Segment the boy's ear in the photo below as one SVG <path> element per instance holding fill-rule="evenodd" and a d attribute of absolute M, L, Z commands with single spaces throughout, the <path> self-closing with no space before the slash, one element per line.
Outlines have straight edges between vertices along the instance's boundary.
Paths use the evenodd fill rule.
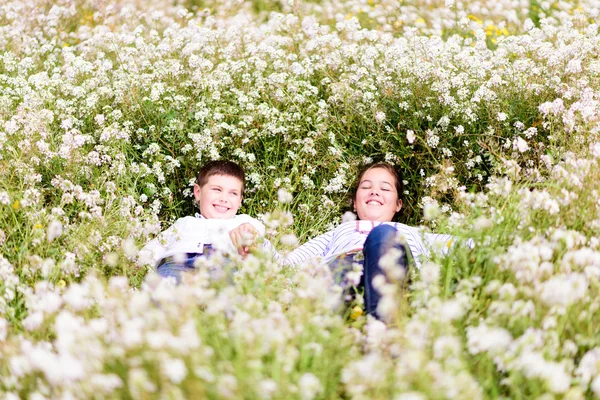
<path fill-rule="evenodd" d="M 201 188 L 198 184 L 194 184 L 194 186 L 193 191 L 196 202 L 199 203 L 201 198 Z"/>
<path fill-rule="evenodd" d="M 399 212 L 401 210 L 402 206 L 402 200 L 400 199 L 399 198 L 398 203 L 396 208 L 396 212 Z"/>

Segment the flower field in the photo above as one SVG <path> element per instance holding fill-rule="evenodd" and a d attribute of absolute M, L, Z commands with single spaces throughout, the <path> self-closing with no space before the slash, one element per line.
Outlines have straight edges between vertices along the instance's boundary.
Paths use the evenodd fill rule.
<path fill-rule="evenodd" d="M 499 398 L 579 399 L 600 398 L 600 43 L 600 1 L 474 0 L 250 0 L 4 0 L 0 5 L 0 399 L 157 399 L 476 399 Z M 241 211 L 263 220 L 274 245 L 283 252 L 339 224 L 359 168 L 375 160 L 386 160 L 404 168 L 405 189 L 401 223 L 473 240 L 474 247 L 456 246 L 409 271 L 409 283 L 395 279 L 394 265 L 387 266 L 388 280 L 380 286 L 383 322 L 363 315 L 360 295 L 348 307 L 329 267 L 318 260 L 295 268 L 281 266 L 259 250 L 244 259 L 213 257 L 178 287 L 138 260 L 138 250 L 177 218 L 194 212 L 192 188 L 199 165 L 216 158 L 237 160 L 247 169 L 247 187 Z"/>

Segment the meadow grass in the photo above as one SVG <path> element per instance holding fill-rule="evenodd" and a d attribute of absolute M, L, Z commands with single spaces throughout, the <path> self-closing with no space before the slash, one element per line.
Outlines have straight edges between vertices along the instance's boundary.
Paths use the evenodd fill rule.
<path fill-rule="evenodd" d="M 123 1 L 61 0 L 54 2 L 10 0 L 0 8 L 0 398 L 253 398 L 260 399 L 589 398 L 600 397 L 599 289 L 600 264 L 599 121 L 598 5 L 593 2 L 387 1 Z M 283 235 L 293 233 L 301 243 L 339 224 L 358 170 L 372 161 L 383 160 L 402 166 L 406 188 L 400 222 L 457 236 L 456 243 L 409 272 L 410 282 L 389 279 L 383 287 L 386 323 L 364 316 L 360 296 L 348 304 L 328 267 L 317 262 L 286 269 L 258 251 L 244 260 L 214 258 L 177 287 L 138 262 L 138 249 L 177 218 L 195 213 L 191 189 L 199 165 L 216 158 L 236 160 L 247 169 L 247 191 L 240 211 L 280 225 L 268 238 L 283 250 Z M 291 202 L 279 201 L 281 188 L 293 195 Z"/>

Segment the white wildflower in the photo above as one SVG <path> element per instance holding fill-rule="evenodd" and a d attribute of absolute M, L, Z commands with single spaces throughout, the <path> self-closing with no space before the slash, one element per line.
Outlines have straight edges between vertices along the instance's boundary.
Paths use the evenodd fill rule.
<path fill-rule="evenodd" d="M 5 341 L 8 333 L 8 321 L 2 317 L 0 317 L 0 343 Z"/>
<path fill-rule="evenodd" d="M 131 238 L 127 238 L 122 241 L 122 248 L 126 257 L 130 259 L 135 259 L 138 253 L 138 250 L 134 240 Z"/>
<path fill-rule="evenodd" d="M 280 188 L 277 193 L 278 197 L 278 201 L 281 203 L 291 203 L 293 199 L 293 195 L 286 190 L 282 188 Z"/>
<path fill-rule="evenodd" d="M 500 354 L 506 350 L 512 341 L 512 336 L 507 330 L 497 327 L 489 327 L 484 323 L 483 323 L 476 327 L 467 327 L 467 347 L 470 354 L 478 354 L 484 352 L 488 352 L 492 356 Z"/>
<path fill-rule="evenodd" d="M 375 116 L 375 118 L 378 123 L 382 123 L 386 118 L 386 114 L 384 112 L 378 111 Z"/>
<path fill-rule="evenodd" d="M 298 238 L 293 234 L 286 234 L 281 237 L 280 241 L 282 245 L 290 247 L 294 247 L 298 245 Z"/>
<path fill-rule="evenodd" d="M 589 283 L 585 275 L 581 273 L 571 273 L 554 276 L 539 286 L 540 294 L 540 298 L 545 305 L 552 306 L 558 305 L 563 306 L 567 306 L 587 297 L 588 287 Z"/>
<path fill-rule="evenodd" d="M 592 391 L 596 397 L 600 397 L 600 374 L 593 379 L 593 380 L 590 387 Z"/>
<path fill-rule="evenodd" d="M 47 239 L 50 243 L 62 235 L 63 231 L 63 226 L 61 222 L 57 220 L 52 220 L 48 226 L 47 231 Z"/>
<path fill-rule="evenodd" d="M 456 300 L 449 300 L 441 304 L 440 310 L 440 317 L 445 321 L 450 322 L 462 318 L 466 311 L 460 301 Z"/>
<path fill-rule="evenodd" d="M 425 284 L 430 285 L 437 284 L 440 278 L 440 266 L 435 263 L 431 262 L 427 262 L 422 265 L 420 271 L 420 275 L 421 279 Z"/>
<path fill-rule="evenodd" d="M 600 376 L 600 347 L 595 347 L 595 348 L 585 353 L 575 371 L 575 375 L 580 377 L 581 381 L 583 385 L 588 385 L 592 380 L 596 376 Z"/>
<path fill-rule="evenodd" d="M 347 211 L 343 214 L 341 223 L 343 224 L 343 223 L 355 221 L 357 218 L 356 214 L 355 213 L 350 211 Z"/>
<path fill-rule="evenodd" d="M 266 379 L 259 382 L 258 387 L 258 392 L 259 396 L 263 399 L 271 399 L 277 391 L 277 384 L 274 380 L 270 379 Z"/>
<path fill-rule="evenodd" d="M 600 158 L 600 142 L 596 142 L 592 144 L 590 144 L 590 150 L 594 158 Z"/>
<path fill-rule="evenodd" d="M 439 206 L 436 201 L 433 201 L 425 203 L 424 208 L 424 218 L 429 221 L 433 220 L 439 216 L 441 212 L 441 210 Z"/>
<path fill-rule="evenodd" d="M 530 149 L 528 144 L 523 138 L 519 137 L 514 141 L 514 146 L 519 152 L 523 153 Z"/>
<path fill-rule="evenodd" d="M 38 329 L 42 324 L 44 320 L 44 317 L 42 312 L 37 311 L 33 313 L 28 315 L 22 322 L 23 326 L 26 330 L 31 331 Z"/>
<path fill-rule="evenodd" d="M 300 395 L 303 400 L 312 400 L 321 393 L 323 389 L 321 383 L 317 377 L 311 373 L 306 373 L 302 375 L 299 381 L 299 385 Z"/>
<path fill-rule="evenodd" d="M 10 203 L 10 198 L 7 192 L 5 191 L 0 191 L 0 204 L 7 205 L 11 204 Z M 0 148 L 1 150 L 1 145 Z"/>
<path fill-rule="evenodd" d="M 170 381 L 176 384 L 181 383 L 185 378 L 187 374 L 187 369 L 184 363 L 181 359 L 171 359 L 164 361 L 162 365 L 163 371 Z"/>
<path fill-rule="evenodd" d="M 419 392 L 411 391 L 409 392 L 404 392 L 394 397 L 394 400 L 425 400 L 429 398 L 424 394 Z"/>
<path fill-rule="evenodd" d="M 475 220 L 473 224 L 473 228 L 477 231 L 482 231 L 490 228 L 493 226 L 493 222 L 488 218 L 484 216 L 480 216 Z"/>

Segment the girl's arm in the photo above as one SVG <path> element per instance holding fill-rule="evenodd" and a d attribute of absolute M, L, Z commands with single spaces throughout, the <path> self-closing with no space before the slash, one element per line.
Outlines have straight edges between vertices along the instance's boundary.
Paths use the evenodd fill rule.
<path fill-rule="evenodd" d="M 423 239 L 427 246 L 435 251 L 439 251 L 444 254 L 448 253 L 449 249 L 458 238 L 448 234 L 442 234 L 424 233 Z"/>
<path fill-rule="evenodd" d="M 325 252 L 330 245 L 333 235 L 333 229 L 312 239 L 297 248 L 287 255 L 283 260 L 283 264 L 290 265 L 295 265 L 312 258 L 321 257 L 325 256 Z"/>

